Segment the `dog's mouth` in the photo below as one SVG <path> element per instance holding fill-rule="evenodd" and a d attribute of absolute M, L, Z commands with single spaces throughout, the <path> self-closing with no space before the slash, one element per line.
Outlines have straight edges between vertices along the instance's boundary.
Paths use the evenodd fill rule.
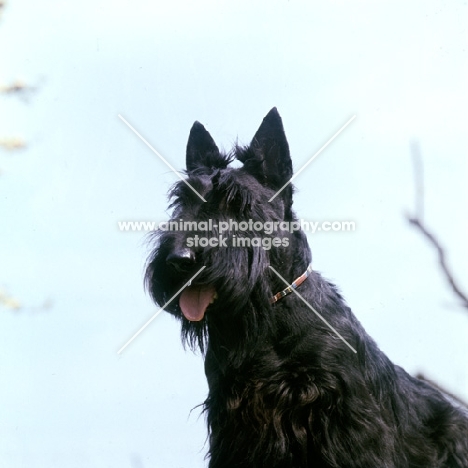
<path fill-rule="evenodd" d="M 179 298 L 179 305 L 185 318 L 190 321 L 201 321 L 204 317 L 206 310 L 210 304 L 214 302 L 217 297 L 216 289 L 210 285 L 191 285 L 184 289 Z"/>

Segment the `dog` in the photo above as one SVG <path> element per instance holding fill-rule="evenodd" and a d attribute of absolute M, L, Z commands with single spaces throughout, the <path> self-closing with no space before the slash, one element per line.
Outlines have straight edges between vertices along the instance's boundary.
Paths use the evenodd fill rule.
<path fill-rule="evenodd" d="M 305 234 L 299 229 L 284 229 L 298 221 L 293 211 L 292 165 L 289 148 L 279 112 L 274 107 L 263 120 L 250 145 L 236 148 L 229 154 L 222 153 L 202 124 L 195 122 L 190 132 L 186 155 L 186 179 L 175 184 L 170 193 L 172 216 L 166 228 L 155 233 L 154 247 L 147 263 L 145 283 L 154 301 L 181 321 L 183 341 L 203 352 L 209 392 L 204 404 L 209 433 L 209 468 L 468 468 L 468 421 L 466 411 L 454 406 L 442 393 L 410 375 L 389 360 L 363 328 L 336 288 L 311 267 L 312 257 Z M 241 168 L 230 165 L 234 159 L 242 163 Z"/>

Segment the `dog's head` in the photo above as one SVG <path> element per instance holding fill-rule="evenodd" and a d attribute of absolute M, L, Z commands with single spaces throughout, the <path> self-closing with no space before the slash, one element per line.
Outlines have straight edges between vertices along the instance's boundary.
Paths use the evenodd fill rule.
<path fill-rule="evenodd" d="M 183 330 L 193 332 L 200 344 L 200 337 L 206 330 L 207 321 L 216 321 L 216 316 L 232 317 L 250 308 L 268 308 L 272 291 L 281 287 L 268 268 L 269 264 L 283 271 L 290 269 L 291 248 L 299 241 L 306 242 L 302 233 L 286 231 L 280 223 L 293 221 L 291 176 L 293 168 L 281 118 L 274 107 L 264 119 L 249 146 L 242 148 L 236 147 L 230 155 L 222 154 L 211 136 L 201 123 L 195 122 L 191 130 L 187 146 L 186 161 L 186 179 L 175 184 L 170 193 L 172 216 L 165 228 L 155 233 L 156 246 L 149 259 L 146 274 L 146 285 L 156 303 L 183 320 Z M 234 168 L 229 165 L 234 158 L 243 163 L 242 167 Z"/>

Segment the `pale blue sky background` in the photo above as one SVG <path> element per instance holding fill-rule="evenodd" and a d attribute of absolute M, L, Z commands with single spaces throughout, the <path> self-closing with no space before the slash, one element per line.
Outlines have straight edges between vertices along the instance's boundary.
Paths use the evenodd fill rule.
<path fill-rule="evenodd" d="M 402 217 L 413 205 L 414 191 L 409 141 L 418 139 L 425 162 L 426 222 L 448 248 L 450 264 L 463 286 L 468 290 L 467 199 L 467 3 L 434 1 L 230 2 L 54 1 L 10 0 L 0 24 L 0 84 L 21 78 L 40 88 L 27 103 L 10 97 L 0 97 L 0 136 L 21 135 L 29 142 L 29 149 L 15 153 L 0 152 L 0 284 L 26 305 L 20 312 L 0 309 L 0 467 L 115 467 L 202 468 L 206 429 L 199 409 L 189 411 L 204 400 L 206 387 L 201 357 L 181 349 L 178 324 L 163 313 L 119 358 L 116 351 L 156 310 L 142 289 L 143 264 L 147 254 L 143 233 L 119 233 L 118 220 L 165 220 L 165 193 L 176 177 L 116 117 L 121 112 L 175 167 L 182 169 L 188 132 L 194 120 L 203 122 L 219 144 L 228 150 L 234 142 L 248 143 L 271 106 L 280 110 L 297 169 L 354 113 L 358 118 L 296 180 L 296 211 L 307 220 L 355 220 L 358 229 L 353 233 L 323 233 L 310 236 L 315 268 L 337 283 L 359 319 L 391 359 L 413 373 L 421 371 L 461 397 L 468 399 L 468 313 L 458 306 L 436 266 L 435 253 Z M 54 305 L 48 310 L 34 309 L 49 297 Z"/>

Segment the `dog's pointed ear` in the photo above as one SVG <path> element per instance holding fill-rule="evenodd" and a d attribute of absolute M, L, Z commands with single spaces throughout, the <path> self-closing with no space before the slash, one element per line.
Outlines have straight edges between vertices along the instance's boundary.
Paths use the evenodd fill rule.
<path fill-rule="evenodd" d="M 261 174 L 257 174 L 257 178 L 259 175 L 267 185 L 275 189 L 279 189 L 291 179 L 292 175 L 292 163 L 290 155 L 289 146 L 285 134 L 281 118 L 275 106 L 264 118 L 250 145 L 257 161 L 260 161 Z"/>
<path fill-rule="evenodd" d="M 189 172 L 198 167 L 205 166 L 209 166 L 210 161 L 220 157 L 219 150 L 210 134 L 209 133 L 202 124 L 197 121 L 192 125 L 187 145 L 186 158 L 186 167 Z"/>

